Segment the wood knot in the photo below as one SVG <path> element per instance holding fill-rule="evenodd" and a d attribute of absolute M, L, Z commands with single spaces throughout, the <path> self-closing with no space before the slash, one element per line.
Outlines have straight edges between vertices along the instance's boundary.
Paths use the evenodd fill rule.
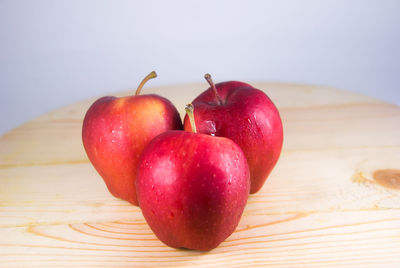
<path fill-rule="evenodd" d="M 400 170 L 396 169 L 380 169 L 382 170 L 377 170 L 373 173 L 373 177 L 376 182 L 382 186 L 392 189 L 400 190 Z"/>

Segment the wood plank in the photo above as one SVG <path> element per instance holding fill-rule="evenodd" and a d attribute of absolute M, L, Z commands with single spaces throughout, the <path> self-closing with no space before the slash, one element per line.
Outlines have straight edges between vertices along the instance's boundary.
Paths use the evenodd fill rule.
<path fill-rule="evenodd" d="M 209 252 L 171 249 L 158 241 L 145 222 L 139 208 L 111 196 L 101 179 L 87 159 L 81 143 L 81 124 L 85 112 L 95 98 L 65 107 L 44 115 L 13 130 L 0 137 L 0 267 L 122 266 L 218 266 L 223 265 L 235 267 L 243 266 L 310 267 L 317 266 L 400 267 L 400 189 L 376 182 L 374 172 L 381 169 L 383 176 L 394 181 L 400 168 L 400 107 L 348 92 L 326 87 L 272 83 L 253 83 L 258 87 L 265 90 L 280 110 L 284 125 L 285 135 L 283 152 L 277 166 L 260 192 L 250 197 L 238 229 L 217 248 Z M 169 97 L 183 114 L 183 106 L 205 88 L 204 83 L 145 89 Z M 129 94 L 122 91 L 116 95 Z"/>
<path fill-rule="evenodd" d="M 399 250 L 400 244 L 399 236 L 400 216 L 394 217 L 388 209 L 378 211 L 357 211 L 345 212 L 280 214 L 274 215 L 245 215 L 235 233 L 213 251 L 205 252 L 172 249 L 163 245 L 154 235 L 143 220 L 45 225 L 3 228 L 3 233 L 1 245 L 2 249 L 0 264 L 18 267 L 22 265 L 43 267 L 64 265 L 91 266 L 146 266 L 150 265 L 171 267 L 183 265 L 205 266 L 221 264 L 232 266 L 245 266 L 250 267 L 260 265 L 301 267 L 305 265 L 310 266 L 328 266 L 349 265 L 393 267 L 400 262 Z"/>

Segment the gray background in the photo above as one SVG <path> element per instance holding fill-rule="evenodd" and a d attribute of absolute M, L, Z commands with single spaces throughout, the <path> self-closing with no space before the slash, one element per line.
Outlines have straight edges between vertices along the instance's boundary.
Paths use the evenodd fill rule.
<path fill-rule="evenodd" d="M 400 0 L 364 1 L 358 0 L 314 1 L 310 0 L 296 1 L 283 0 L 277 1 L 87 1 L 0 1 L 0 134 L 22 123 L 48 111 L 86 98 L 123 90 L 134 89 L 142 78 L 154 68 L 160 76 L 151 82 L 151 86 L 203 81 L 203 73 L 210 72 L 216 81 L 233 80 L 298 82 L 325 85 L 358 92 L 400 105 Z"/>

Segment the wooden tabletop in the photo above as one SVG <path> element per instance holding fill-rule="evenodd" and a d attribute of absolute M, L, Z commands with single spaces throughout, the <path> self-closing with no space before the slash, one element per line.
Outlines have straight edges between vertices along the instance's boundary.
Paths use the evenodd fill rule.
<path fill-rule="evenodd" d="M 95 98 L 71 105 L 46 114 L 15 129 L 0 137 L 0 267 L 49 267 L 72 266 L 78 267 L 177 266 L 236 267 L 240 266 L 301 267 L 357 266 L 362 267 L 400 267 L 400 107 L 346 91 L 318 86 L 270 83 L 252 83 L 257 87 L 265 91 L 277 105 L 283 119 L 285 136 L 283 152 L 277 165 L 261 191 L 250 197 L 237 230 L 217 248 L 209 252 L 202 252 L 169 248 L 159 241 L 147 226 L 139 208 L 111 196 L 102 180 L 88 161 L 81 142 L 81 127 L 84 114 Z M 157 93 L 170 99 L 183 114 L 185 105 L 208 86 L 203 83 L 143 89 L 143 93 Z M 134 91 L 114 95 L 127 95 Z"/>

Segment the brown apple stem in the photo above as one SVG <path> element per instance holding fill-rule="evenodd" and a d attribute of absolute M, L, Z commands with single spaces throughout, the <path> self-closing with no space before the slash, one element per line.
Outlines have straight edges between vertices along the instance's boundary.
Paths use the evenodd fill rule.
<path fill-rule="evenodd" d="M 146 82 L 151 79 L 157 77 L 157 75 L 155 71 L 153 71 L 147 75 L 142 81 L 139 85 L 135 93 L 135 95 L 139 95 L 141 91 L 141 90 Z"/>
<path fill-rule="evenodd" d="M 192 130 L 192 132 L 197 133 L 196 124 L 195 126 L 194 111 L 194 107 L 191 103 L 186 105 L 185 110 L 189 118 Z"/>
<path fill-rule="evenodd" d="M 208 73 L 207 72 L 204 76 L 204 77 L 207 81 L 211 87 L 215 94 L 219 104 L 222 105 L 223 103 L 222 99 L 219 94 L 215 85 L 212 79 L 210 74 Z"/>

